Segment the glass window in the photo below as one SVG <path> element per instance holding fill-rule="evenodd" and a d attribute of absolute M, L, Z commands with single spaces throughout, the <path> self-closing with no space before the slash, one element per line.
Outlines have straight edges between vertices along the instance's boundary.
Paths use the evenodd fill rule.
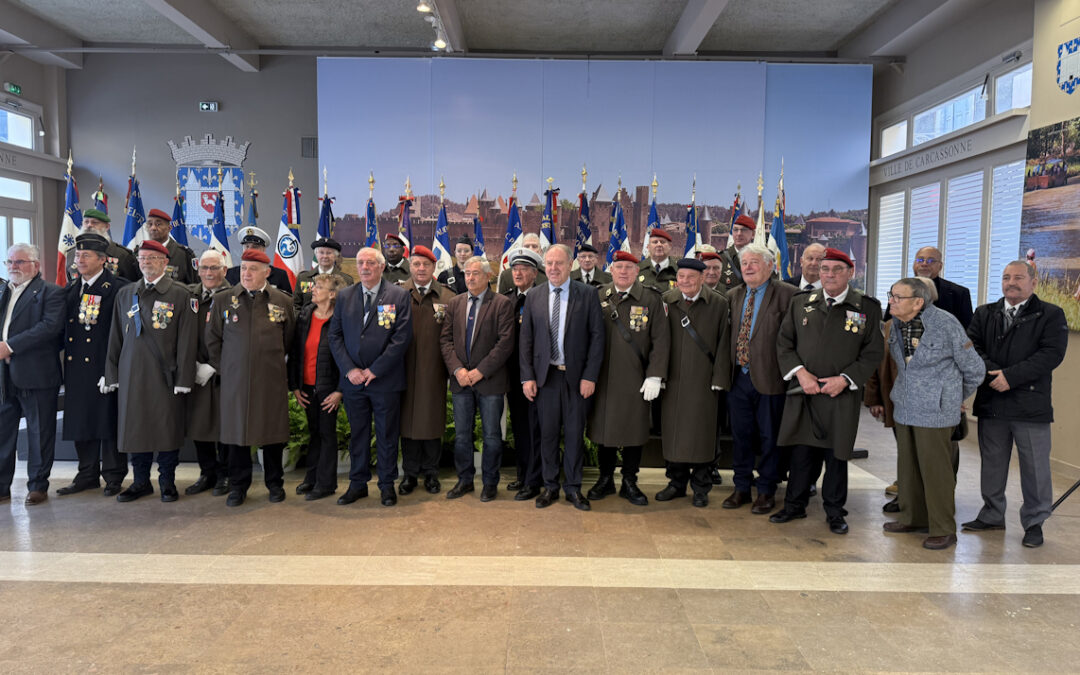
<path fill-rule="evenodd" d="M 922 248 L 928 246 L 939 247 L 939 227 L 940 183 L 936 182 L 928 185 L 912 189 L 911 196 L 911 212 L 909 228 L 907 266 L 904 270 L 905 274 L 913 273 L 913 264 L 916 253 Z"/>
<path fill-rule="evenodd" d="M 884 195 L 879 198 L 877 238 L 876 281 L 875 294 L 884 307 L 887 303 L 887 295 L 893 283 L 903 277 L 903 235 L 905 215 L 905 192 L 899 192 L 894 194 Z"/>
<path fill-rule="evenodd" d="M 1001 113 L 1013 109 L 1026 107 L 1031 104 L 1032 70 L 1032 64 L 1029 63 L 1000 76 L 995 79 L 995 113 Z"/>
<path fill-rule="evenodd" d="M 980 272 L 980 241 L 982 217 L 983 181 L 984 171 L 975 172 L 948 180 L 946 212 L 944 264 L 943 277 L 977 292 Z"/>
<path fill-rule="evenodd" d="M 982 87 L 980 86 L 914 116 L 913 146 L 924 143 L 984 119 L 987 107 L 981 97 Z"/>
<path fill-rule="evenodd" d="M 908 122 L 905 120 L 885 128 L 882 132 L 880 157 L 884 157 L 901 151 L 907 148 L 907 136 Z"/>
<path fill-rule="evenodd" d="M 33 243 L 31 224 L 31 220 L 28 218 L 12 217 L 12 239 L 13 243 Z"/>
<path fill-rule="evenodd" d="M 29 149 L 34 149 L 33 118 L 8 110 L 0 109 L 0 141 L 9 143 Z"/>
<path fill-rule="evenodd" d="M 5 215 L 0 215 L 0 256 L 6 257 L 7 251 L 11 243 L 8 237 L 8 219 Z"/>
<path fill-rule="evenodd" d="M 1001 277 L 1005 266 L 1014 260 L 1024 257 L 1025 253 L 1019 251 L 1021 217 L 1023 193 L 1024 161 L 1020 160 L 1015 162 L 993 168 L 991 193 L 989 246 L 987 272 L 984 287 L 984 302 L 994 302 L 1001 294 Z"/>
<path fill-rule="evenodd" d="M 5 198 L 23 201 L 31 201 L 32 197 L 31 182 L 0 176 L 0 198 Z"/>

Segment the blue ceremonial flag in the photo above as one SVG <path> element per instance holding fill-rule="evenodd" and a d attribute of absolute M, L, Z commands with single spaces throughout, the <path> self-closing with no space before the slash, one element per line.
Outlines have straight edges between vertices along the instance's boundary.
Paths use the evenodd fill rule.
<path fill-rule="evenodd" d="M 432 252 L 436 255 L 435 274 L 437 276 L 453 266 L 453 257 L 449 250 L 448 220 L 444 203 L 440 209 L 437 220 L 432 248 Z"/>
<path fill-rule="evenodd" d="M 56 285 L 65 286 L 67 282 L 69 262 L 67 258 L 68 251 L 73 251 L 82 219 L 76 182 L 69 169 L 67 175 L 67 182 L 65 198 L 65 208 L 57 248 L 57 265 L 55 279 Z"/>
<path fill-rule="evenodd" d="M 553 244 L 557 243 L 557 229 L 558 209 L 557 198 L 559 193 L 559 189 L 550 189 L 545 192 L 545 204 L 543 212 L 539 236 L 542 250 L 545 250 Z"/>
<path fill-rule="evenodd" d="M 640 256 L 641 260 L 646 260 L 649 256 L 648 246 L 650 242 L 652 230 L 660 227 L 655 196 L 654 195 L 651 205 L 644 237 L 643 240 L 642 252 Z"/>
<path fill-rule="evenodd" d="M 769 248 L 774 250 L 777 257 L 778 273 L 782 279 L 786 281 L 792 278 L 793 274 L 792 264 L 791 264 L 784 223 L 785 198 L 781 182 L 776 204 L 776 208 L 770 232 Z"/>
<path fill-rule="evenodd" d="M 697 247 L 702 244 L 702 239 L 699 229 L 697 216 L 696 205 L 693 201 L 688 207 L 686 222 L 686 242 L 684 250 L 684 257 L 694 257 Z"/>
<path fill-rule="evenodd" d="M 334 217 L 332 211 L 332 206 L 333 199 L 324 194 L 324 197 L 321 199 L 322 203 L 317 229 L 317 238 L 328 238 L 332 237 L 334 222 Z"/>
<path fill-rule="evenodd" d="M 504 241 L 503 253 L 501 263 L 501 270 L 509 269 L 509 253 L 512 248 L 520 248 L 522 244 L 523 235 L 519 210 L 517 204 L 516 196 L 512 195 L 509 202 L 507 228 Z"/>
<path fill-rule="evenodd" d="M 740 191 L 737 191 L 734 198 L 729 226 L 729 233 L 736 219 L 745 212 L 745 203 L 742 199 Z"/>
<path fill-rule="evenodd" d="M 373 198 L 369 197 L 367 204 L 365 239 L 364 247 L 379 249 L 379 246 L 376 212 Z"/>
<path fill-rule="evenodd" d="M 610 239 L 606 259 L 606 268 L 609 268 L 614 258 L 615 252 L 621 250 L 629 252 L 630 250 L 623 210 L 617 193 L 612 206 Z"/>
<path fill-rule="evenodd" d="M 480 257 L 486 258 L 485 245 L 482 224 L 482 218 L 476 216 L 473 221 L 474 227 L 474 255 Z"/>
<path fill-rule="evenodd" d="M 581 248 L 584 244 L 592 245 L 592 237 L 588 199 L 586 194 L 583 190 L 579 195 L 579 219 L 575 243 L 574 254 L 575 260 Z"/>
<path fill-rule="evenodd" d="M 182 193 L 178 193 L 175 199 L 174 208 L 171 219 L 172 225 L 170 235 L 177 243 L 188 246 L 187 228 L 184 218 L 184 198 Z"/>
<path fill-rule="evenodd" d="M 413 202 L 410 195 L 399 198 L 399 224 L 398 233 L 404 244 L 404 257 L 409 257 L 412 246 L 411 219 L 411 206 Z"/>
<path fill-rule="evenodd" d="M 138 181 L 133 174 L 130 180 L 130 188 L 126 211 L 123 239 L 123 246 L 133 250 L 145 239 L 143 227 L 145 222 L 145 213 Z"/>
<path fill-rule="evenodd" d="M 219 190 L 214 201 L 214 207 L 212 219 L 211 241 L 209 247 L 220 252 L 224 256 L 227 267 L 233 267 L 228 241 L 228 237 L 225 225 L 224 206 L 224 195 L 219 183 Z"/>

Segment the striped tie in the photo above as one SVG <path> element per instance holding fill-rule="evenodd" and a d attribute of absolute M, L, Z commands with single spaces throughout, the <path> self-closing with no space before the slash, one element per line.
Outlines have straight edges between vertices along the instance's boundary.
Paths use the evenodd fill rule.
<path fill-rule="evenodd" d="M 561 307 L 561 296 L 562 288 L 556 287 L 554 290 L 555 296 L 553 306 L 551 313 L 551 319 L 549 327 L 551 347 L 551 360 L 553 364 L 558 364 L 560 360 L 559 337 L 559 330 Z"/>

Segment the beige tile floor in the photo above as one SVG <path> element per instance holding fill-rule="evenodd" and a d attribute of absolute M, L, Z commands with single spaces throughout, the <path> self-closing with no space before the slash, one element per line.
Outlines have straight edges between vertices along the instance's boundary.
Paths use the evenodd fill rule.
<path fill-rule="evenodd" d="M 94 493 L 55 498 L 38 507 L 23 507 L 24 484 L 17 478 L 11 503 L 0 507 L 0 672 L 375 672 L 668 672 L 825 671 L 845 672 L 1080 672 L 1080 496 L 1070 497 L 1046 525 L 1047 545 L 1033 551 L 1020 546 L 1018 474 L 1012 470 L 1008 530 L 984 535 L 961 534 L 958 546 L 942 553 L 922 550 L 920 536 L 883 535 L 883 488 L 894 477 L 892 437 L 866 417 L 859 439 L 872 457 L 851 463 L 849 536 L 830 535 L 817 502 L 807 519 L 779 527 L 747 511 L 718 508 L 731 483 L 714 491 L 712 506 L 696 510 L 685 500 L 639 508 L 611 496 L 582 514 L 564 502 L 543 511 L 512 500 L 505 491 L 491 504 L 414 493 L 389 510 L 372 498 L 341 508 L 331 499 L 308 504 L 291 493 L 300 475 L 287 476 L 288 500 L 272 506 L 258 487 L 243 508 L 226 510 L 223 499 L 202 495 L 166 505 L 154 498 L 123 505 Z M 972 518 L 979 506 L 977 447 L 964 442 L 957 496 L 957 520 Z M 642 486 L 653 493 L 665 484 L 661 470 L 643 473 Z M 56 464 L 53 488 L 61 486 L 75 473 L 73 463 Z M 195 478 L 197 468 L 184 465 L 178 481 L 182 487 Z M 1057 495 L 1072 483 L 1058 476 Z"/>

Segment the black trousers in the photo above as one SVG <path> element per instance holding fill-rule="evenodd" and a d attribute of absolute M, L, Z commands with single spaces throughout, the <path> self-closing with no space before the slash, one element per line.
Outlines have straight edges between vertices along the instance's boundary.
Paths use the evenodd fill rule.
<path fill-rule="evenodd" d="M 79 485 L 92 484 L 99 484 L 99 478 L 103 478 L 107 484 L 121 483 L 128 474 L 127 458 L 118 452 L 116 439 L 110 440 L 74 441 L 78 460 L 78 471 L 72 483 Z"/>
<path fill-rule="evenodd" d="M 642 454 L 642 446 L 623 446 L 622 451 L 623 463 L 621 473 L 626 478 L 636 479 L 640 466 Z M 598 461 L 601 476 L 613 476 L 616 465 L 618 448 L 611 446 L 599 445 L 598 450 Z"/>
<path fill-rule="evenodd" d="M 536 401 L 531 402 L 525 397 L 519 385 L 512 385 L 507 397 L 517 461 L 517 469 L 516 478 L 525 486 L 538 488 L 542 486 L 542 465 L 540 449 L 541 432 Z"/>
<path fill-rule="evenodd" d="M 558 490 L 560 464 L 559 447 L 562 440 L 564 448 L 561 466 L 565 475 L 562 485 L 566 493 L 580 492 L 584 451 L 584 431 L 587 412 L 586 400 L 581 397 L 578 383 L 570 383 L 564 371 L 552 366 L 549 370 L 544 386 L 538 389 L 537 402 L 541 431 L 541 456 L 544 487 L 550 490 Z"/>
<path fill-rule="evenodd" d="M 201 475 L 207 477 L 211 482 L 215 482 L 220 478 L 228 477 L 228 461 L 227 446 L 211 441 L 194 441 L 196 453 Z"/>
<path fill-rule="evenodd" d="M 303 482 L 314 485 L 319 490 L 333 490 L 337 488 L 338 451 L 336 427 L 338 411 L 328 412 L 320 408 L 327 394 L 318 395 L 313 386 L 304 385 L 302 391 L 309 401 L 306 411 L 307 422 L 310 435 L 307 458 L 307 471 Z"/>
<path fill-rule="evenodd" d="M 708 494 L 712 487 L 711 472 L 712 462 L 702 463 L 691 463 L 669 462 L 666 473 L 671 485 L 685 492 L 688 483 L 694 494 Z"/>
<path fill-rule="evenodd" d="M 402 437 L 402 464 L 403 472 L 406 477 L 418 478 L 421 474 L 425 477 L 438 478 L 439 459 L 442 447 L 442 439 L 412 439 Z"/>
<path fill-rule="evenodd" d="M 843 517 L 848 513 L 844 507 L 846 502 L 848 487 L 848 468 L 846 460 L 837 459 L 832 449 L 801 445 L 792 447 L 788 485 L 785 497 L 785 510 L 798 513 L 805 512 L 810 496 L 810 486 L 821 473 L 824 463 L 824 479 L 820 491 L 826 516 L 830 518 Z"/>
<path fill-rule="evenodd" d="M 228 450 L 230 489 L 246 492 L 252 483 L 252 467 L 251 450 L 250 446 L 225 445 Z M 285 444 L 262 445 L 263 455 L 264 482 L 267 487 L 282 487 L 284 474 L 282 460 L 283 451 Z"/>

